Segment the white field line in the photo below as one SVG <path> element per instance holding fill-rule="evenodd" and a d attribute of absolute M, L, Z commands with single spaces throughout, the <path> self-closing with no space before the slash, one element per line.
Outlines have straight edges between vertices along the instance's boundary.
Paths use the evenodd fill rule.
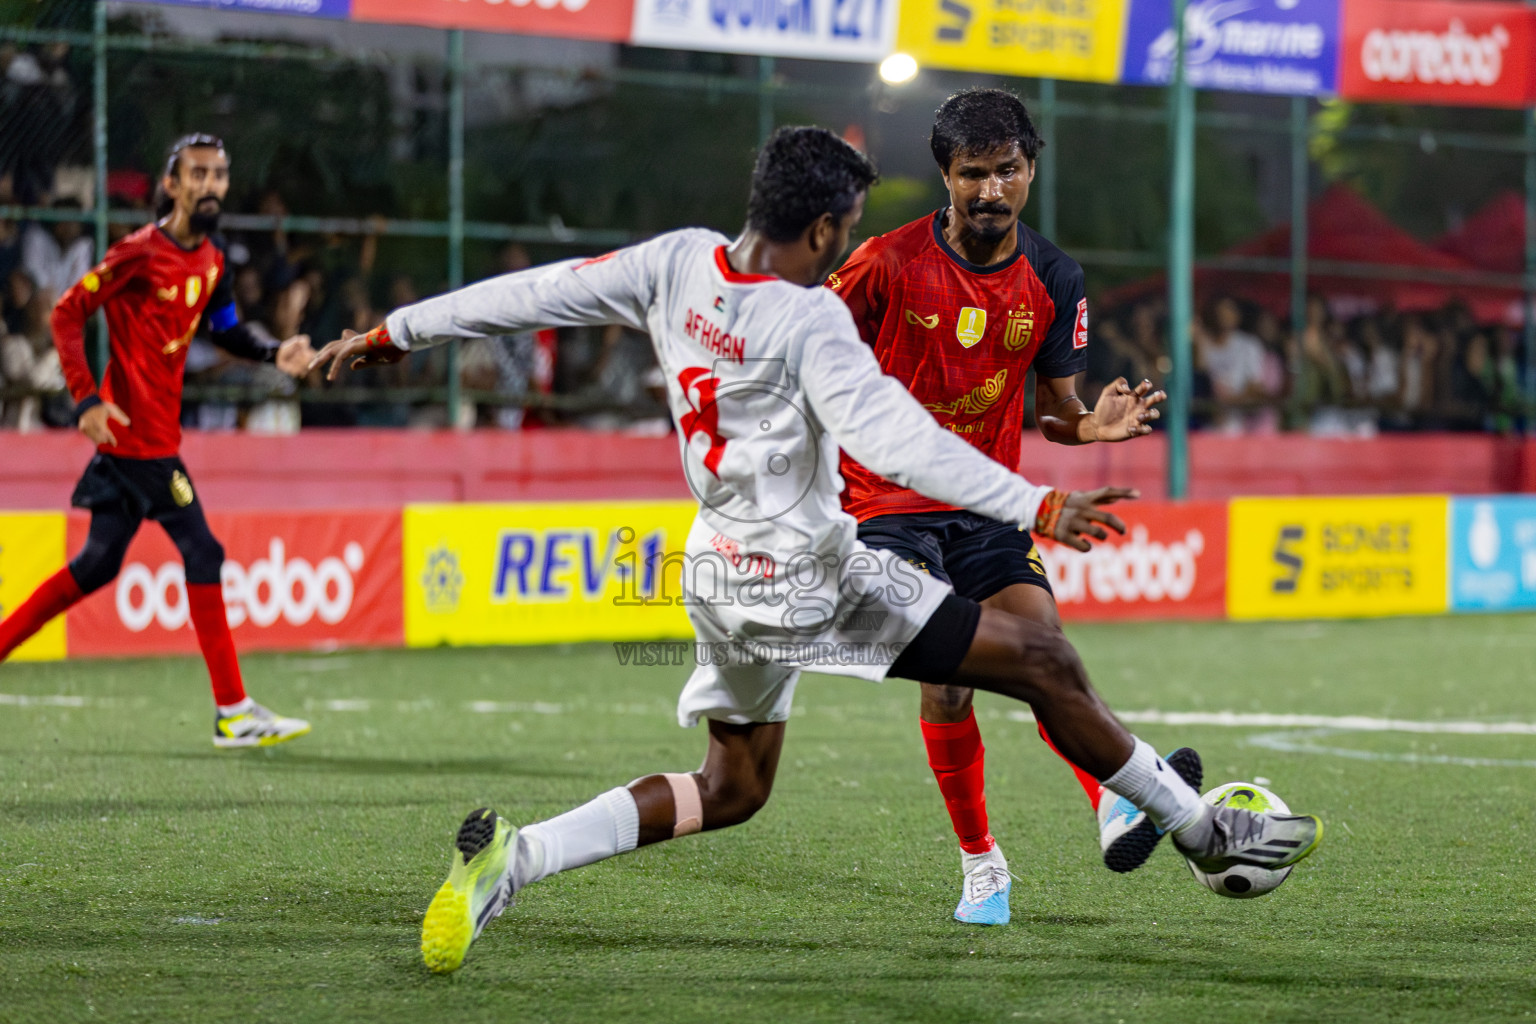
<path fill-rule="evenodd" d="M 1428 734 L 1498 735 L 1536 735 L 1536 722 L 1418 721 L 1357 716 L 1325 716 L 1317 715 L 1222 712 L 1169 712 L 1146 710 L 1134 712 L 1117 712 L 1118 717 L 1125 723 L 1242 728 L 1316 728 L 1357 732 L 1398 732 Z M 1034 722 L 1033 716 L 1027 711 L 1009 711 L 1006 716 L 1012 721 Z"/>
<path fill-rule="evenodd" d="M 21 695 L 0 693 L 0 705 L 4 705 L 24 707 L 35 706 L 60 707 L 83 707 L 93 702 L 84 696 L 64 695 Z"/>
<path fill-rule="evenodd" d="M 1369 751 L 1345 747 L 1325 746 L 1312 741 L 1338 735 L 1342 730 L 1322 728 L 1308 731 L 1263 734 L 1250 737 L 1245 741 L 1250 745 L 1286 753 L 1319 754 L 1365 761 L 1479 767 L 1525 767 L 1536 768 L 1536 760 L 1463 757 L 1450 755 Z"/>

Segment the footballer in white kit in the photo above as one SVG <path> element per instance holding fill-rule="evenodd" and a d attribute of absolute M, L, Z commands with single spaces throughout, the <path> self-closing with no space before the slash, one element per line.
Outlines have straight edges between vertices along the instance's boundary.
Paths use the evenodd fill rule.
<path fill-rule="evenodd" d="M 676 231 L 598 259 L 566 262 L 500 277 L 396 311 L 378 329 L 330 343 L 312 365 L 393 363 L 409 351 L 445 342 L 564 325 L 622 324 L 650 334 L 665 376 L 688 480 L 701 506 L 686 545 L 683 584 L 698 637 L 740 653 L 695 670 L 680 698 L 679 719 L 709 724 L 709 750 L 698 772 L 647 775 L 560 816 L 518 829 L 486 807 L 470 813 L 458 830 L 450 875 L 434 897 L 423 922 L 422 955 L 432 971 L 454 971 L 481 930 L 529 883 L 654 842 L 744 822 L 768 800 L 795 684 L 803 668 L 876 680 L 890 676 L 971 686 L 1027 700 L 1067 756 L 1147 812 L 1187 855 L 1209 864 L 1252 863 L 1274 868 L 1309 855 L 1322 836 L 1317 818 L 1212 809 L 1107 711 L 1062 634 L 959 597 L 946 584 L 856 540 L 856 523 L 840 506 L 839 446 L 869 469 L 936 499 L 1055 537 L 1081 549 L 1124 525 L 1096 505 L 1130 493 L 1111 489 L 1070 495 L 1028 482 L 943 430 L 897 380 L 884 376 L 841 299 L 819 286 L 844 253 L 876 171 L 868 159 L 822 128 L 778 131 L 757 158 L 745 232 L 735 240 L 701 228 Z"/>

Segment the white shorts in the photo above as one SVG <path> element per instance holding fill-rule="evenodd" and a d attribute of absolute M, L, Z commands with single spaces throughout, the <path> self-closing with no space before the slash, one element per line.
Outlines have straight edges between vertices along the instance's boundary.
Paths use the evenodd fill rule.
<path fill-rule="evenodd" d="M 678 699 L 679 724 L 692 727 L 702 718 L 737 724 L 777 722 L 788 719 L 796 683 L 803 669 L 881 682 L 900 653 L 916 636 L 953 587 L 915 568 L 898 555 L 857 542 L 841 559 L 825 558 L 819 571 L 808 558 L 793 567 L 777 566 L 774 580 L 746 579 L 738 572 L 683 581 L 688 613 L 697 635 L 696 667 Z M 694 552 L 697 523 L 687 547 Z"/>

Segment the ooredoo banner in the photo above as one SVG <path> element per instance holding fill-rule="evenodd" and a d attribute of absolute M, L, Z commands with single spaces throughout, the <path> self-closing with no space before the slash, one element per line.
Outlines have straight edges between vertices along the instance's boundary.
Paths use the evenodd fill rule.
<path fill-rule="evenodd" d="M 1044 540 L 1039 546 L 1063 620 L 1114 620 L 1221 619 L 1226 613 L 1227 541 L 1227 511 L 1226 502 L 1150 503 L 1137 502 L 1113 508 L 1129 527 L 1125 537 L 1111 533 L 1109 539 L 1086 553 Z"/>
<path fill-rule="evenodd" d="M 1532 61 L 1536 54 L 1536 11 L 1519 4 L 1430 0 L 1348 0 L 1344 5 L 1339 92 L 1345 99 L 1487 107 L 1522 107 L 1532 100 Z"/>
<path fill-rule="evenodd" d="M 322 649 L 346 646 L 400 646 L 403 642 L 401 567 L 401 517 L 398 511 L 326 511 L 209 514 L 210 527 L 226 549 L 221 581 L 227 616 L 239 650 Z M 157 524 L 146 522 L 130 547 L 118 578 L 67 613 L 70 656 L 102 656 L 194 652 L 199 650 L 190 621 L 184 570 L 177 550 Z M 86 515 L 70 515 L 68 544 L 73 552 L 83 545 L 89 521 Z"/>
<path fill-rule="evenodd" d="M 1185 27 L 1186 74 L 1194 87 L 1219 90 L 1302 95 L 1330 94 L 1336 89 L 1339 27 L 1339 0 L 1194 0 L 1186 6 Z M 1126 34 L 1123 82 L 1161 86 L 1170 80 L 1176 51 L 1176 34 L 1169 0 L 1131 0 Z"/>
<path fill-rule="evenodd" d="M 633 9 L 632 0 L 352 0 L 352 16 L 354 20 L 610 41 L 627 41 L 630 35 Z"/>
<path fill-rule="evenodd" d="M 634 0 L 634 26 L 631 42 L 638 45 L 837 60 L 878 62 L 892 51 L 897 0 L 646 0 Z"/>

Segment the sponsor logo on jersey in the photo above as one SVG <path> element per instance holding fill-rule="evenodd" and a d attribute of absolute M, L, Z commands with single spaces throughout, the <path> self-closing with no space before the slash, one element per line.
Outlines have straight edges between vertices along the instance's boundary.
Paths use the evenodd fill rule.
<path fill-rule="evenodd" d="M 1088 306 L 1086 296 L 1078 302 L 1076 324 L 1073 341 L 1073 349 L 1086 349 L 1088 342 Z"/>
<path fill-rule="evenodd" d="M 188 308 L 194 308 L 202 294 L 203 282 L 201 276 L 192 276 L 187 279 L 185 286 L 185 303 Z"/>
<path fill-rule="evenodd" d="M 971 348 L 980 341 L 985 333 L 987 321 L 987 314 L 985 310 L 974 307 L 962 307 L 957 321 L 956 332 L 957 338 L 964 348 Z"/>
<path fill-rule="evenodd" d="M 905 311 L 905 319 L 907 323 L 923 327 L 930 330 L 934 329 L 938 324 L 939 318 L 939 314 L 933 314 L 927 317 L 921 316 L 909 309 Z"/>
<path fill-rule="evenodd" d="M 1008 369 L 1004 368 L 980 385 L 951 402 L 926 404 L 924 407 L 937 415 L 979 415 L 987 411 L 1002 396 L 1007 378 Z"/>
<path fill-rule="evenodd" d="M 827 279 L 827 286 L 833 290 L 837 290 L 841 287 L 843 282 L 837 273 L 831 273 Z"/>
<path fill-rule="evenodd" d="M 1007 315 L 1007 324 L 1003 339 L 1005 347 L 1010 351 L 1016 351 L 1029 345 L 1032 340 L 1035 320 L 1033 311 L 1022 310 L 1010 311 Z"/>
<path fill-rule="evenodd" d="M 82 279 L 81 284 L 88 293 L 94 293 L 98 291 L 102 282 L 101 277 L 95 270 L 86 274 Z"/>
<path fill-rule="evenodd" d="M 174 285 L 169 288 L 161 288 L 157 290 L 157 295 L 161 302 L 171 302 L 175 301 L 179 293 L 179 286 Z"/>

